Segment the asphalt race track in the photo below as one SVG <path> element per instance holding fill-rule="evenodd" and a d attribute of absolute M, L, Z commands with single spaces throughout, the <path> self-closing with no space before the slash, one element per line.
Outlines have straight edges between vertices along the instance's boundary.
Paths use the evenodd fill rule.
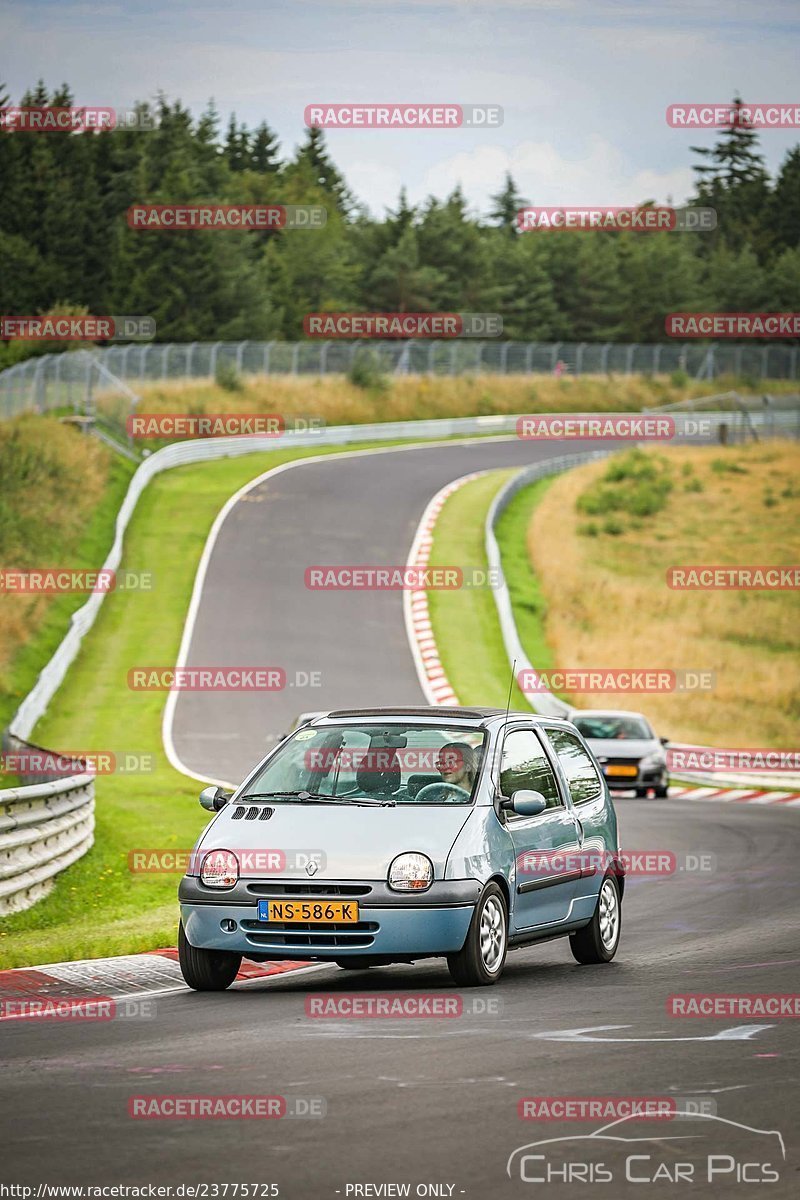
<path fill-rule="evenodd" d="M 449 1018 L 316 1019 L 306 1016 L 305 1001 L 312 992 L 453 992 L 444 961 L 347 973 L 331 966 L 238 985 L 220 995 L 176 991 L 156 997 L 154 1018 L 88 1023 L 0 1022 L 0 1096 L 4 1115 L 3 1178 L 14 1183 L 57 1183 L 277 1183 L 283 1198 L 399 1195 L 380 1185 L 410 1185 L 410 1196 L 659 1195 L 790 1197 L 798 1194 L 797 1084 L 800 1073 L 796 1024 L 780 1017 L 675 1018 L 666 1009 L 673 993 L 787 993 L 798 990 L 799 811 L 780 805 L 620 800 L 618 806 L 625 849 L 674 851 L 678 869 L 670 876 L 628 880 L 620 951 L 608 967 L 578 967 L 563 940 L 512 953 L 499 986 L 462 992 L 463 1013 Z M 467 471 L 523 463 L 552 448 L 494 442 L 372 455 L 299 467 L 266 482 L 233 510 L 217 541 L 191 648 L 190 664 L 261 664 L 321 672 L 323 686 L 261 698 L 183 694 L 176 710 L 175 743 L 185 764 L 205 774 L 236 780 L 303 708 L 422 701 L 406 639 L 399 592 L 313 593 L 303 587 L 304 566 L 316 563 L 403 563 L 424 505 L 441 486 Z M 614 1181 L 522 1182 L 518 1156 L 507 1175 L 509 1154 L 532 1141 L 593 1133 L 607 1120 L 547 1123 L 519 1119 L 518 1101 L 532 1096 L 667 1097 L 704 1107 L 705 1119 L 636 1122 L 610 1132 L 637 1140 L 631 1178 L 666 1180 L 717 1155 L 713 1182 L 625 1183 L 630 1142 L 606 1140 L 568 1155 L 588 1170 L 602 1164 Z M 132 1120 L 127 1114 L 131 1095 L 212 1093 L 324 1100 L 325 1116 L 276 1120 Z M 738 1172 L 752 1182 L 766 1164 L 781 1175 L 777 1183 L 736 1182 Z M 529 1180 L 545 1168 L 528 1158 L 523 1171 Z"/>
<path fill-rule="evenodd" d="M 186 666 L 280 666 L 291 679 L 318 673 L 320 686 L 293 686 L 271 693 L 180 692 L 176 706 L 172 740 L 183 764 L 202 775 L 237 783 L 303 710 L 425 703 L 408 646 L 400 591 L 313 591 L 306 588 L 303 574 L 308 566 L 331 564 L 405 565 L 416 527 L 430 498 L 451 480 L 475 470 L 521 466 L 566 452 L 560 442 L 532 444 L 515 438 L 366 454 L 337 460 L 324 458 L 276 475 L 248 493 L 232 510 L 222 527 L 211 558 Z M 575 454 L 597 446 L 575 442 Z"/>

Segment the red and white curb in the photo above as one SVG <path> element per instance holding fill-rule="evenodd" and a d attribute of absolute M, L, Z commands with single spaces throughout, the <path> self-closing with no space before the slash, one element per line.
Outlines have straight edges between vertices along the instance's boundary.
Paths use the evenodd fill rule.
<path fill-rule="evenodd" d="M 765 790 L 761 789 L 740 789 L 705 787 L 678 787 L 670 786 L 670 797 L 699 801 L 715 801 L 764 805 L 783 805 L 800 808 L 800 793 L 793 791 Z"/>
<path fill-rule="evenodd" d="M 181 975 L 176 948 L 166 948 L 145 953 L 59 963 L 0 971 L 0 1020 L 22 1019 L 30 1015 L 25 1010 L 25 1002 L 51 1002 L 53 1006 L 65 1006 L 68 1015 L 71 1001 L 142 999 L 189 990 Z M 318 970 L 323 964 L 288 961 L 273 962 L 262 965 L 244 961 L 233 986 L 259 981 L 293 972 Z"/>
<path fill-rule="evenodd" d="M 427 590 L 419 589 L 404 592 L 404 611 L 407 633 L 420 684 L 429 704 L 438 705 L 459 706 L 459 701 L 447 678 L 437 650 L 430 619 Z M 486 474 L 486 470 L 470 473 L 453 481 L 437 492 L 427 506 L 416 531 L 406 565 L 418 569 L 427 568 L 433 544 L 433 531 L 441 510 L 448 499 L 464 485 Z"/>

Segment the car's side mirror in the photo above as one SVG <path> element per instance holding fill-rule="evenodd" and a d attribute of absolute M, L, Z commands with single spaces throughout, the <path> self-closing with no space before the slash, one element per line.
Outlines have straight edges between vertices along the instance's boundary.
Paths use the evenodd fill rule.
<path fill-rule="evenodd" d="M 547 803 L 543 794 L 534 790 L 522 789 L 515 792 L 511 798 L 510 808 L 516 815 L 530 817 L 537 816 L 547 808 Z"/>
<path fill-rule="evenodd" d="M 659 738 L 660 743 L 664 746 L 667 746 L 669 743 L 669 738 L 663 736 Z"/>
<path fill-rule="evenodd" d="M 215 785 L 210 785 L 204 789 L 200 794 L 199 800 L 202 807 L 207 810 L 213 812 L 218 812 L 227 804 L 232 794 Z"/>

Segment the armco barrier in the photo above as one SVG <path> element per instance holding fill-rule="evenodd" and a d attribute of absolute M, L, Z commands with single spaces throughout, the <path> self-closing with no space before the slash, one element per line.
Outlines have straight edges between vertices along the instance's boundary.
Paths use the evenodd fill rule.
<path fill-rule="evenodd" d="M 524 650 L 515 621 L 509 592 L 503 575 L 501 557 L 495 531 L 499 517 L 519 491 L 540 479 L 606 456 L 614 451 L 609 450 L 557 458 L 523 469 L 511 478 L 496 494 L 486 516 L 484 538 L 488 566 L 502 581 L 501 586 L 492 589 L 509 665 L 516 663 L 516 675 L 522 670 L 535 671 Z M 671 778 L 682 783 L 724 787 L 777 788 L 800 789 L 800 775 L 783 772 L 752 771 L 740 772 L 704 772 L 686 771 L 672 772 Z M 527 699 L 534 711 L 543 715 L 569 717 L 578 711 L 548 691 L 542 690 Z M 677 749 L 683 745 L 675 743 Z"/>
<path fill-rule="evenodd" d="M 43 898 L 53 886 L 55 876 L 83 855 L 92 846 L 94 833 L 94 775 L 85 774 L 52 781 L 0 791 L 0 916 L 24 910 Z"/>
<path fill-rule="evenodd" d="M 521 671 L 534 671 L 521 642 L 514 617 L 510 595 L 502 569 L 501 557 L 495 531 L 498 518 L 519 491 L 538 480 L 608 455 L 612 451 L 605 450 L 562 456 L 538 463 L 519 472 L 496 494 L 487 514 L 484 533 L 485 549 L 488 567 L 501 582 L 492 591 L 497 609 L 504 644 L 510 666 L 515 665 L 515 676 Z M 568 717 L 572 708 L 548 691 L 541 691 L 529 702 L 536 712 L 546 716 Z"/>
<path fill-rule="evenodd" d="M 87 852 L 93 843 L 94 823 L 94 776 L 83 771 L 85 764 L 77 760 L 69 765 L 75 772 L 68 777 L 54 779 L 50 776 L 23 771 L 17 773 L 25 785 L 0 791 L 0 916 L 25 910 L 44 897 L 52 888 L 56 875 Z M 47 756 L 48 751 L 24 741 L 7 731 L 1 740 L 4 752 L 34 752 Z"/>

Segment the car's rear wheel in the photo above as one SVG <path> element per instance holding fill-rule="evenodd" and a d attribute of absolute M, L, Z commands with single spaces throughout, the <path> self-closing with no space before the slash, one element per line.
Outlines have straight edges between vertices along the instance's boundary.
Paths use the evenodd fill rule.
<path fill-rule="evenodd" d="M 618 947 L 621 930 L 621 902 L 618 884 L 615 877 L 610 874 L 605 876 L 601 886 L 595 911 L 590 923 L 569 937 L 570 949 L 576 961 L 582 964 L 608 963 L 612 960 Z"/>
<path fill-rule="evenodd" d="M 225 990 L 235 979 L 240 967 L 242 955 L 230 952 L 193 947 L 188 940 L 181 920 L 179 926 L 178 939 L 179 964 L 184 979 L 188 986 L 198 991 L 212 991 Z"/>
<path fill-rule="evenodd" d="M 490 882 L 484 890 L 473 915 L 463 949 L 447 956 L 448 968 L 455 983 L 462 987 L 485 986 L 495 983 L 501 975 L 508 948 L 508 910 L 503 892 L 496 883 Z"/>
<path fill-rule="evenodd" d="M 654 790 L 654 794 L 656 798 L 668 798 L 669 790 L 668 785 L 661 786 L 657 786 Z"/>

